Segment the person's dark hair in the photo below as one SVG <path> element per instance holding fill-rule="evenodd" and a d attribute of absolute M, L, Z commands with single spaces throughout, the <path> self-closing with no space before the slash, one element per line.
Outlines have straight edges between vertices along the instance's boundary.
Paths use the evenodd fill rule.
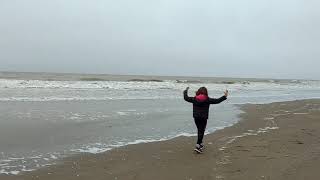
<path fill-rule="evenodd" d="M 208 96 L 208 92 L 206 87 L 201 87 L 201 89 L 200 87 L 196 93 L 197 96 L 203 94 L 201 95 L 205 95 Z"/>

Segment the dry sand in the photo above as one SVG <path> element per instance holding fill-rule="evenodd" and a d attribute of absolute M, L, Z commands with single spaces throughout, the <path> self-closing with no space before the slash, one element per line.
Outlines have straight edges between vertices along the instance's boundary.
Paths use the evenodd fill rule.
<path fill-rule="evenodd" d="M 320 100 L 306 100 L 300 101 L 274 103 L 265 105 L 246 105 L 241 107 L 246 113 L 241 115 L 242 120 L 235 125 L 205 136 L 206 148 L 204 154 L 197 155 L 193 151 L 195 137 L 181 137 L 167 141 L 126 146 L 97 155 L 85 154 L 65 159 L 60 164 L 32 172 L 28 172 L 17 176 L 0 176 L 1 180 L 21 179 L 26 180 L 32 179 L 57 180 L 71 179 L 84 180 L 178 180 L 254 180 L 258 179 L 265 180 L 316 180 L 320 179 Z"/>

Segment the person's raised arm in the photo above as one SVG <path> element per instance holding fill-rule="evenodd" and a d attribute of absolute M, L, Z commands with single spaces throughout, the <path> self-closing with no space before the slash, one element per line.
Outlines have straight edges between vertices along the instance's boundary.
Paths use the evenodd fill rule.
<path fill-rule="evenodd" d="M 229 93 L 227 89 L 224 93 L 224 96 L 221 97 L 217 99 L 215 98 L 210 98 L 209 101 L 210 104 L 218 104 L 226 100 L 228 96 Z"/>
<path fill-rule="evenodd" d="M 184 96 L 184 100 L 191 103 L 193 102 L 193 98 L 188 96 L 188 93 L 189 87 L 187 87 L 186 90 L 183 91 Z"/>

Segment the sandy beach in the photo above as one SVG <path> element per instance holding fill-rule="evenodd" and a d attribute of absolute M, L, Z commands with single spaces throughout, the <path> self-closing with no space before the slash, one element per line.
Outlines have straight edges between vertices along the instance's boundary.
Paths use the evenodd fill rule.
<path fill-rule="evenodd" d="M 23 180 L 36 179 L 54 180 L 71 179 L 85 180 L 89 179 L 96 180 L 165 180 L 210 180 L 215 179 L 238 180 L 269 179 L 280 180 L 286 179 L 291 180 L 303 180 L 319 179 L 320 175 L 319 169 L 320 161 L 320 100 L 303 100 L 298 101 L 274 103 L 262 105 L 245 105 L 240 107 L 244 112 L 241 116 L 241 121 L 235 125 L 205 136 L 205 142 L 206 148 L 204 154 L 195 154 L 193 150 L 195 137 L 180 137 L 167 141 L 133 145 L 129 145 L 96 155 L 84 154 L 64 159 L 59 164 L 31 172 L 26 172 L 16 176 L 0 176 L 1 180 L 19 179 Z"/>

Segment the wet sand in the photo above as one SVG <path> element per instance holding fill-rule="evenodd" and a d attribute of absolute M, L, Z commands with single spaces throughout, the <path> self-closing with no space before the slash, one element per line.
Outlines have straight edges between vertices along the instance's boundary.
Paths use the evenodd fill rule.
<path fill-rule="evenodd" d="M 241 121 L 235 125 L 205 136 L 205 142 L 206 148 L 204 154 L 194 154 L 193 149 L 196 137 L 181 137 L 167 141 L 125 146 L 117 149 L 96 155 L 88 154 L 83 154 L 65 159 L 57 165 L 31 172 L 27 172 L 17 176 L 0 176 L 0 180 L 13 179 L 25 180 L 34 179 L 42 179 L 49 180 L 53 179 L 106 180 L 165 180 L 210 180 L 214 179 L 239 180 L 270 179 L 281 180 L 285 179 L 292 180 L 301 180 L 320 179 L 320 100 L 304 100 L 300 101 L 285 102 L 262 105 L 246 105 L 241 107 L 244 112 L 241 116 Z"/>

